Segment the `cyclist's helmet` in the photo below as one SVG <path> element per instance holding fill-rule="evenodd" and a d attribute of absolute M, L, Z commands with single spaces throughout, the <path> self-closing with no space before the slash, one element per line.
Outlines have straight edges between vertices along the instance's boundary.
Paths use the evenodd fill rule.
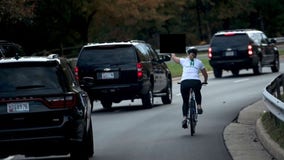
<path fill-rule="evenodd" d="M 194 53 L 196 56 L 198 51 L 196 47 L 189 47 L 188 51 L 187 49 L 187 54 Z"/>

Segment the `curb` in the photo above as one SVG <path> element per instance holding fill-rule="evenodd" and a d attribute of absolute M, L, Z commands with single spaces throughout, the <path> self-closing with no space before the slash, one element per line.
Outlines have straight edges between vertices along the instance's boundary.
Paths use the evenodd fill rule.
<path fill-rule="evenodd" d="M 256 134 L 256 121 L 260 116 L 263 112 L 264 108 L 262 101 L 257 101 L 255 103 L 244 108 L 240 111 L 236 121 L 231 122 L 228 126 L 226 126 L 223 132 L 223 136 L 225 143 L 227 149 L 231 156 L 233 160 L 272 160 L 273 156 L 268 152 L 267 151 L 261 143 Z"/>
<path fill-rule="evenodd" d="M 263 112 L 267 110 L 263 100 L 260 100 L 244 108 L 240 111 L 236 121 L 231 122 L 228 126 L 226 126 L 223 132 L 223 136 L 225 143 L 227 149 L 231 156 L 233 160 L 284 160 L 284 149 L 280 147 L 280 145 L 270 138 L 270 135 L 268 134 L 263 126 L 261 119 Z"/>

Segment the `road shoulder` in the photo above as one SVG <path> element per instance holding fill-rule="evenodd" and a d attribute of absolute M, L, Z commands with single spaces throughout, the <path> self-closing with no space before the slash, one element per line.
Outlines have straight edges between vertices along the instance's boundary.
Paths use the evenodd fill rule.
<path fill-rule="evenodd" d="M 259 101 L 247 107 L 240 111 L 238 118 L 235 122 L 233 122 L 226 127 L 223 134 L 225 143 L 229 152 L 231 155 L 233 160 L 269 160 L 273 159 L 274 156 L 271 155 L 262 144 L 258 137 L 258 134 L 256 134 L 256 123 L 259 118 L 266 109 L 265 105 L 263 104 L 262 100 Z"/>

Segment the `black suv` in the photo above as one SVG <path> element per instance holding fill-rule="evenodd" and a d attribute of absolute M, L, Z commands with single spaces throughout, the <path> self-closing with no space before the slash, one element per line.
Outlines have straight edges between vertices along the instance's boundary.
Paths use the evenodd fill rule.
<path fill-rule="evenodd" d="M 143 106 L 148 107 L 153 107 L 154 97 L 159 96 L 164 104 L 170 104 L 172 101 L 172 78 L 171 73 L 164 61 L 169 61 L 171 56 L 165 55 L 158 55 L 154 49 L 148 44 L 142 41 L 129 41 L 127 42 L 97 43 L 89 44 L 83 46 L 78 57 L 75 73 L 82 88 L 86 90 L 92 100 L 100 100 L 103 107 L 107 109 L 111 108 L 113 102 L 118 103 L 123 100 L 133 100 L 141 97 Z"/>
<path fill-rule="evenodd" d="M 15 43 L 4 40 L 0 40 L 0 58 L 9 57 L 15 57 L 17 53 L 18 56 L 24 56 L 25 54 L 21 46 Z"/>
<path fill-rule="evenodd" d="M 254 74 L 258 74 L 262 73 L 262 67 L 267 66 L 271 67 L 272 72 L 279 72 L 279 53 L 277 48 L 275 44 L 277 42 L 273 39 L 268 39 L 266 35 L 262 31 L 251 29 L 239 29 L 237 30 L 221 31 L 216 33 L 211 40 L 210 47 L 208 51 L 209 60 L 210 64 L 213 68 L 213 71 L 216 78 L 222 77 L 222 70 L 228 70 L 232 72 L 234 76 L 238 76 L 240 69 L 253 69 Z"/>
<path fill-rule="evenodd" d="M 47 57 L 28 57 L 6 58 L 0 59 L 0 153 L 1 157 L 17 154 L 22 154 L 28 156 L 63 155 L 70 154 L 72 159 L 87 159 L 93 155 L 93 136 L 91 116 L 91 104 L 86 92 L 82 90 L 76 80 L 72 69 L 65 59 L 57 57 L 56 55 L 51 55 Z"/>

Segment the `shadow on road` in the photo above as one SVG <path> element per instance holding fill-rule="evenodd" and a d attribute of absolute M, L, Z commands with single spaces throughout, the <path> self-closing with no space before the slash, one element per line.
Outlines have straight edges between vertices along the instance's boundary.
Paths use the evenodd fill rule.
<path fill-rule="evenodd" d="M 155 104 L 154 106 L 150 108 L 146 108 L 141 105 L 134 105 L 128 106 L 130 105 L 125 106 L 121 105 L 122 106 L 113 106 L 113 107 L 109 109 L 105 109 L 103 108 L 97 109 L 93 111 L 93 114 L 96 113 L 94 114 L 99 113 L 106 113 L 121 112 L 130 112 L 142 110 L 146 110 L 156 108 L 164 105 L 160 104 Z"/>

